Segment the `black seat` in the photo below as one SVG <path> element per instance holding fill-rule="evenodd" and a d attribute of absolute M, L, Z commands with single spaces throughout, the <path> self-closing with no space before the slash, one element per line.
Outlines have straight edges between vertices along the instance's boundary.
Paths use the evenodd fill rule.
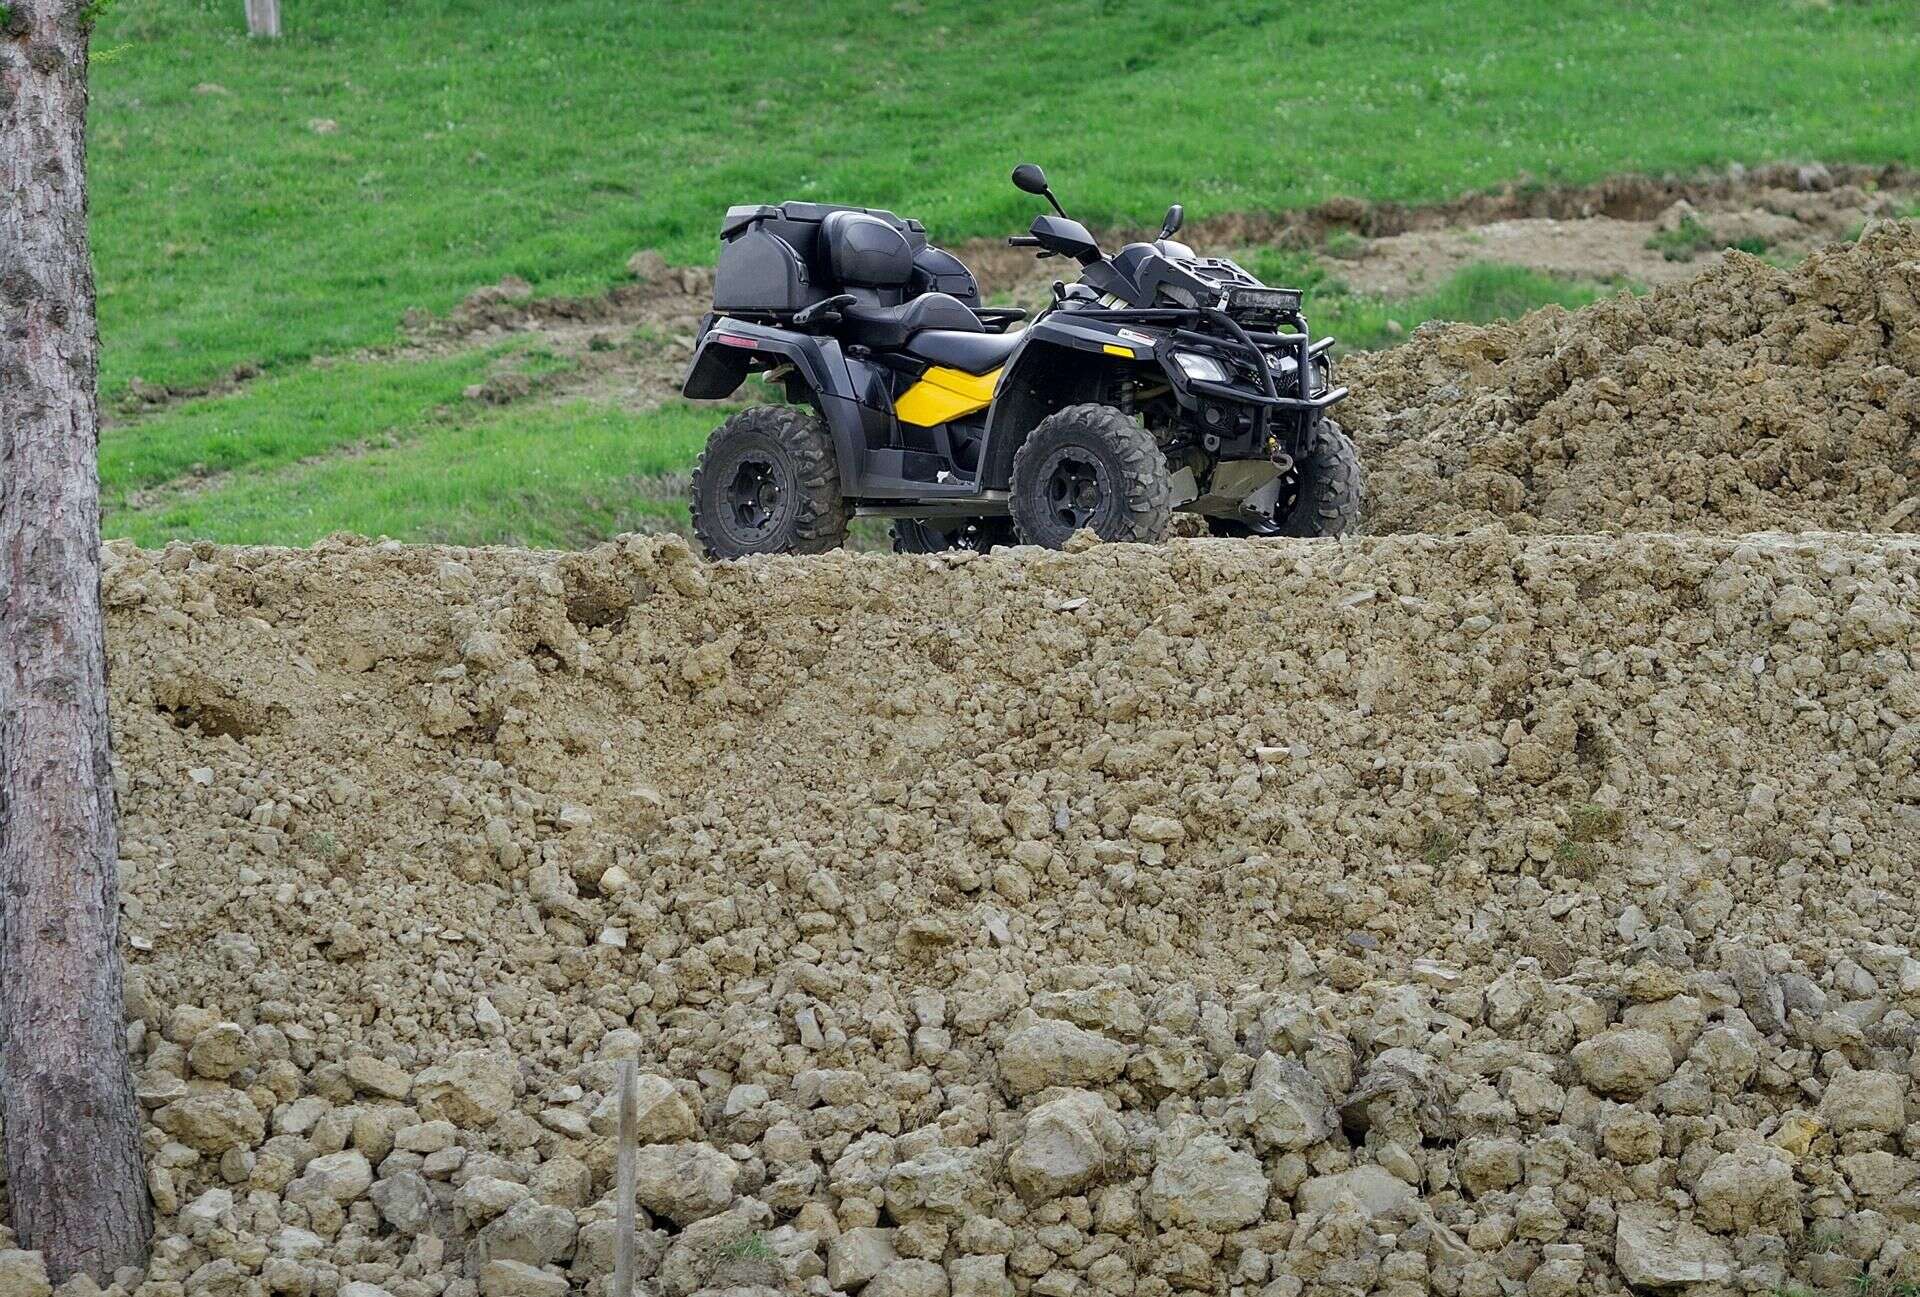
<path fill-rule="evenodd" d="M 973 374 L 984 374 L 1004 364 L 1021 341 L 1021 333 L 993 333 L 936 328 L 921 331 L 909 337 L 905 349 L 909 354 L 932 363 L 957 369 Z"/>
<path fill-rule="evenodd" d="M 980 332 L 984 329 L 972 311 L 956 298 L 944 293 L 926 293 L 896 305 L 882 305 L 859 300 L 844 309 L 843 335 L 850 341 L 881 349 L 901 349 L 915 332 L 932 329 Z"/>

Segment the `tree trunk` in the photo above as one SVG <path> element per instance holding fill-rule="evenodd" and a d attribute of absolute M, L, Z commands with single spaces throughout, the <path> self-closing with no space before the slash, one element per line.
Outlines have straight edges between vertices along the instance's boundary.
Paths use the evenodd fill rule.
<path fill-rule="evenodd" d="M 119 1266 L 145 1263 L 152 1226 L 123 1026 L 114 815 L 100 585 L 95 301 L 88 240 L 84 145 L 88 32 L 83 6 L 73 0 L 8 0 L 0 37 L 0 1116 L 13 1223 L 22 1247 L 42 1250 L 55 1283 L 82 1270 L 104 1284 Z"/>

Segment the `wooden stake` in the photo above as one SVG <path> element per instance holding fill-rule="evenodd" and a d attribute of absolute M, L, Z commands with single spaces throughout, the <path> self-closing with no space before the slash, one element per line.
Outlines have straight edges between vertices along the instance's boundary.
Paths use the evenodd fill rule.
<path fill-rule="evenodd" d="M 276 38 L 281 37 L 281 25 L 279 0 L 244 0 L 249 35 L 253 37 Z"/>
<path fill-rule="evenodd" d="M 636 1212 L 635 1199 L 637 1103 L 637 1068 L 634 1059 L 621 1060 L 619 1071 L 619 1107 L 617 1157 L 617 1237 L 612 1297 L 632 1297 L 635 1256 Z"/>

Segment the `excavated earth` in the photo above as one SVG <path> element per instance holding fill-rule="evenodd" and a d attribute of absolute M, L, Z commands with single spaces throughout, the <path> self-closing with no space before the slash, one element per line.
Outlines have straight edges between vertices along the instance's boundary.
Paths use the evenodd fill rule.
<path fill-rule="evenodd" d="M 1693 284 L 1492 329 L 1440 329 L 1352 367 L 1351 423 L 1373 467 L 1376 536 L 1342 541 L 1208 541 L 914 558 L 853 554 L 704 565 L 676 538 L 625 538 L 577 555 L 413 547 L 336 537 L 309 550 L 110 547 L 107 570 L 131 1044 L 161 1234 L 150 1270 L 120 1275 L 111 1297 L 549 1297 L 610 1291 L 617 1065 L 639 1062 L 639 1283 L 655 1297 L 722 1289 L 890 1297 L 1292 1297 L 1296 1294 L 1904 1293 L 1920 1282 L 1920 538 L 1910 536 L 1920 478 L 1920 234 L 1890 225 L 1788 274 L 1737 256 Z M 45 1297 L 37 1254 L 0 1250 L 0 1293 Z"/>
<path fill-rule="evenodd" d="M 1369 528 L 1377 532 L 1448 531 L 1497 521 L 1528 532 L 1826 530 L 1920 531 L 1920 222 L 1883 222 L 1786 272 L 1736 250 L 1690 283 L 1600 302 L 1573 314 L 1551 307 L 1504 326 L 1423 326 L 1413 345 L 1357 358 L 1343 376 L 1355 393 L 1341 411 L 1361 443 L 1375 502 Z"/>

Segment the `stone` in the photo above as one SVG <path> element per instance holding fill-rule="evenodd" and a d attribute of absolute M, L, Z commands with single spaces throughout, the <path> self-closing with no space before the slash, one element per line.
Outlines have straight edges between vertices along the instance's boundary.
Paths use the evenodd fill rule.
<path fill-rule="evenodd" d="M 528 1187 L 533 1197 L 542 1202 L 577 1210 L 587 1205 L 592 1196 L 592 1171 L 585 1163 L 571 1156 L 561 1154 L 549 1158 L 536 1167 L 528 1179 Z"/>
<path fill-rule="evenodd" d="M 682 1226 L 723 1211 L 733 1202 L 739 1167 L 725 1154 L 702 1143 L 685 1142 L 671 1145 L 651 1145 L 640 1148 L 635 1153 L 636 1197 L 641 1206 Z"/>
<path fill-rule="evenodd" d="M 241 1297 L 246 1283 L 246 1275 L 231 1258 L 219 1257 L 200 1265 L 184 1282 L 184 1291 L 191 1297 Z"/>
<path fill-rule="evenodd" d="M 218 1014 L 203 1007 L 183 1004 L 174 1007 L 168 1017 L 163 1033 L 165 1040 L 186 1048 L 201 1033 L 217 1025 L 220 1021 Z"/>
<path fill-rule="evenodd" d="M 443 1063 L 420 1072 L 414 1081 L 413 1096 L 422 1114 L 429 1119 L 444 1119 L 462 1128 L 485 1129 L 514 1107 L 516 1072 L 508 1058 L 485 1050 L 466 1050 L 452 1056 Z"/>
<path fill-rule="evenodd" d="M 1681 1219 L 1672 1208 L 1649 1202 L 1622 1203 L 1617 1212 L 1615 1262 L 1629 1285 L 1661 1288 L 1695 1284 L 1726 1283 L 1731 1279 L 1734 1267 L 1731 1249 L 1699 1226 Z"/>
<path fill-rule="evenodd" d="M 696 1140 L 699 1135 L 698 1121 L 692 1109 L 669 1081 L 657 1075 L 642 1074 L 637 1077 L 635 1087 L 636 1141 L 642 1144 L 669 1144 Z M 591 1129 L 596 1134 L 610 1137 L 618 1134 L 618 1088 L 597 1105 L 590 1118 Z"/>
<path fill-rule="evenodd" d="M 1005 1255 L 991 1254 L 959 1257 L 947 1264 L 951 1297 L 1013 1297 L 1014 1289 L 1007 1273 L 1007 1259 Z"/>
<path fill-rule="evenodd" d="M 1415 1187 L 1377 1165 L 1364 1164 L 1342 1172 L 1315 1177 L 1304 1182 L 1295 1193 L 1294 1206 L 1297 1215 L 1324 1215 L 1343 1197 L 1352 1197 L 1364 1217 L 1369 1218 L 1391 1212 L 1418 1196 Z"/>
<path fill-rule="evenodd" d="M 337 1291 L 337 1297 L 392 1297 L 388 1290 L 376 1284 L 362 1281 L 351 1281 L 340 1286 Z"/>
<path fill-rule="evenodd" d="M 182 1232 L 192 1238 L 207 1229 L 217 1225 L 224 1214 L 232 1210 L 234 1203 L 232 1191 L 221 1188 L 210 1188 L 180 1210 L 178 1220 Z"/>
<path fill-rule="evenodd" d="M 221 1022 L 202 1030 L 193 1039 L 188 1052 L 188 1062 L 196 1076 L 224 1081 L 254 1063 L 254 1052 L 245 1031 L 235 1023 Z"/>
<path fill-rule="evenodd" d="M 1906 1126 L 1905 1095 L 1909 1084 L 1892 1073 L 1869 1070 L 1847 1070 L 1832 1076 L 1822 1097 L 1820 1114 L 1837 1136 L 1859 1131 L 1894 1134 Z"/>
<path fill-rule="evenodd" d="M 1079 1192 L 1100 1175 L 1110 1158 L 1124 1148 L 1126 1135 L 1120 1123 L 1099 1094 L 1076 1090 L 1049 1101 L 1030 1113 L 1024 1128 L 1008 1157 L 1007 1172 L 1017 1191 L 1029 1201 L 1035 1202 Z"/>
<path fill-rule="evenodd" d="M 1905 1192 L 1920 1176 L 1920 1164 L 1911 1159 L 1898 1157 L 1884 1150 L 1874 1150 L 1841 1157 L 1837 1163 L 1857 1195 L 1869 1200 L 1891 1200 Z"/>
<path fill-rule="evenodd" d="M 977 1156 L 970 1151 L 935 1146 L 916 1157 L 895 1164 L 884 1176 L 885 1205 L 898 1223 L 929 1219 L 958 1223 L 978 1211 L 987 1196 L 987 1186 L 980 1172 Z"/>
<path fill-rule="evenodd" d="M 434 1205 L 432 1190 L 427 1180 L 419 1172 L 409 1170 L 381 1179 L 372 1186 L 369 1195 L 382 1218 L 399 1233 L 409 1236 L 416 1235 L 427 1228 Z"/>
<path fill-rule="evenodd" d="M 406 1099 L 412 1088 L 414 1079 L 399 1067 L 385 1060 L 365 1055 L 355 1055 L 344 1063 L 345 1076 L 356 1092 L 394 1100 Z"/>
<path fill-rule="evenodd" d="M 577 1228 L 574 1214 L 564 1208 L 522 1199 L 480 1231 L 474 1242 L 475 1256 L 481 1262 L 498 1259 L 520 1261 L 537 1267 L 567 1260 L 573 1251 Z"/>
<path fill-rule="evenodd" d="M 674 1237 L 661 1263 L 656 1286 L 665 1297 L 691 1297 L 696 1292 L 746 1288 L 762 1289 L 779 1284 L 783 1278 L 780 1257 L 772 1237 L 764 1231 L 768 1211 L 763 1204 L 749 1201 L 732 1210 L 697 1221 Z"/>
<path fill-rule="evenodd" d="M 53 1291 L 41 1252 L 15 1249 L 0 1250 L 0 1297 L 50 1297 Z"/>
<path fill-rule="evenodd" d="M 1053 1086 L 1088 1088 L 1108 1084 L 1119 1077 L 1126 1064 L 1126 1048 L 1107 1037 L 1062 1020 L 1040 1019 L 1008 1035 L 998 1059 L 1001 1081 L 1013 1095 L 1028 1095 Z"/>
<path fill-rule="evenodd" d="M 492 1219 L 529 1195 L 526 1185 L 492 1176 L 474 1175 L 465 1182 L 454 1195 L 452 1204 L 457 1214 L 468 1223 L 476 1226 Z"/>
<path fill-rule="evenodd" d="M 1751 1032 L 1727 1027 L 1714 1027 L 1702 1033 L 1691 1049 L 1689 1056 L 1716 1093 L 1735 1094 L 1743 1090 L 1755 1074 L 1759 1061 L 1759 1051 Z"/>
<path fill-rule="evenodd" d="M 1524 1148 L 1518 1141 L 1500 1138 L 1476 1138 L 1466 1142 L 1462 1150 L 1459 1165 L 1459 1174 L 1462 1186 L 1474 1197 L 1511 1187 L 1521 1179 Z"/>
<path fill-rule="evenodd" d="M 1256 1144 L 1269 1152 L 1287 1152 L 1305 1150 L 1327 1138 L 1334 1129 L 1335 1114 L 1324 1085 L 1296 1061 L 1270 1052 L 1264 1054 L 1255 1068 L 1245 1100 L 1250 1130 Z"/>
<path fill-rule="evenodd" d="M 865 1288 L 866 1297 L 949 1297 L 949 1285 L 946 1270 L 936 1262 L 919 1259 L 900 1259 L 886 1266 Z"/>
<path fill-rule="evenodd" d="M 489 1261 L 480 1268 L 478 1287 L 482 1297 L 566 1297 L 570 1290 L 569 1282 L 565 1277 L 519 1261 L 509 1260 Z"/>
<path fill-rule="evenodd" d="M 457 1130 L 452 1123 L 444 1120 L 438 1120 L 401 1127 L 394 1136 L 395 1147 L 402 1150 L 424 1154 L 433 1154 L 451 1147 L 456 1142 Z"/>
<path fill-rule="evenodd" d="M 1619 1098 L 1637 1098 L 1669 1078 L 1676 1068 L 1669 1039 L 1663 1034 L 1644 1028 L 1612 1027 L 1575 1047 L 1571 1054 L 1572 1061 L 1584 1083 L 1597 1092 Z"/>
<path fill-rule="evenodd" d="M 864 1226 L 844 1231 L 827 1244 L 827 1280 L 834 1289 L 844 1292 L 856 1291 L 898 1258 L 893 1242 L 893 1230 L 874 1226 Z"/>
<path fill-rule="evenodd" d="M 1146 1206 L 1152 1218 L 1166 1227 L 1199 1229 L 1222 1233 L 1252 1225 L 1264 1215 L 1269 1188 L 1261 1162 L 1251 1154 L 1235 1149 L 1196 1117 L 1178 1117 L 1156 1143 L 1154 1167 L 1146 1195 Z"/>
<path fill-rule="evenodd" d="M 614 1268 L 618 1237 L 617 1220 L 602 1219 L 582 1225 L 576 1237 L 574 1255 L 569 1272 L 575 1280 L 610 1275 Z M 644 1276 L 656 1272 L 667 1248 L 667 1236 L 664 1231 L 636 1228 L 634 1232 L 637 1273 Z"/>
<path fill-rule="evenodd" d="M 1663 1131 L 1658 1119 L 1648 1113 L 1626 1108 L 1606 1117 L 1598 1125 L 1601 1147 L 1606 1155 L 1625 1165 L 1638 1165 L 1653 1161 L 1660 1156 L 1663 1148 Z"/>
<path fill-rule="evenodd" d="M 367 1158 L 357 1150 L 351 1149 L 312 1159 L 302 1173 L 286 1190 L 286 1197 L 291 1201 L 311 1201 L 322 1199 L 344 1204 L 354 1201 L 367 1193 L 373 1183 L 373 1172 Z"/>
<path fill-rule="evenodd" d="M 204 1154 L 219 1155 L 231 1148 L 257 1146 L 265 1133 L 266 1123 L 259 1110 L 243 1092 L 224 1087 L 217 1090 L 189 1095 L 160 1108 L 154 1115 L 155 1124 L 178 1141 Z"/>
<path fill-rule="evenodd" d="M 1716 1157 L 1702 1174 L 1693 1191 L 1701 1222 L 1709 1229 L 1724 1233 L 1742 1233 L 1760 1229 L 1796 1235 L 1802 1226 L 1800 1197 L 1791 1160 L 1782 1150 L 1766 1145 L 1750 1145 Z"/>

